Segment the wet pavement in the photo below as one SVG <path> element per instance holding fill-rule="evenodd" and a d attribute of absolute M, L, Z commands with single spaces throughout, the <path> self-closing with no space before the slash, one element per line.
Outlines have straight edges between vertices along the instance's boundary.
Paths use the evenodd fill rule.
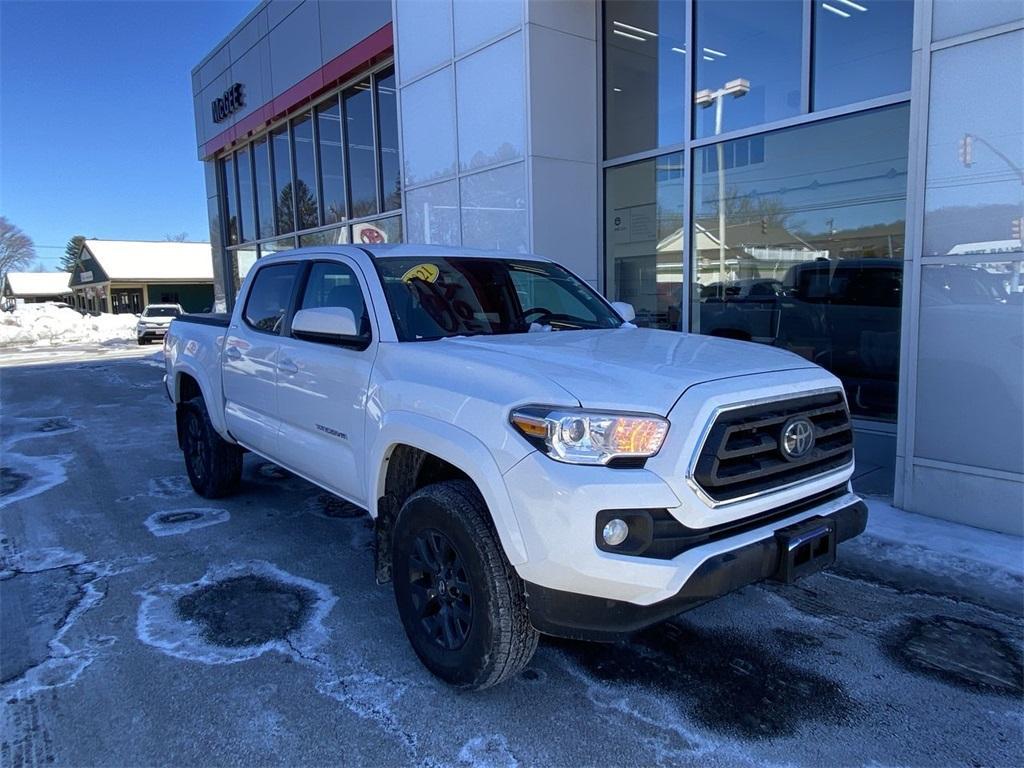
<path fill-rule="evenodd" d="M 836 568 L 789 587 L 772 583 L 754 586 L 645 631 L 630 643 L 601 645 L 544 639 L 530 668 L 504 686 L 475 694 L 455 693 L 426 674 L 405 640 L 389 589 L 373 582 L 373 531 L 362 511 L 254 456 L 246 456 L 243 490 L 232 498 L 210 501 L 192 494 L 175 441 L 172 410 L 160 387 L 161 368 L 151 360 L 106 360 L 0 370 L 0 765 L 318 765 L 344 763 L 498 766 L 541 765 L 797 764 L 1024 765 L 1022 658 L 1024 591 L 1019 575 L 929 556 L 920 545 L 863 537 L 841 548 Z"/>

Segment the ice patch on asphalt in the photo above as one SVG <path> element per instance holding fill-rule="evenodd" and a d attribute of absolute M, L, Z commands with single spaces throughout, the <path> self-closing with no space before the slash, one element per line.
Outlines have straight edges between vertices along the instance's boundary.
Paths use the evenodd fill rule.
<path fill-rule="evenodd" d="M 31 455 L 17 452 L 11 449 L 20 442 L 67 434 L 79 428 L 74 422 L 63 416 L 35 417 L 5 417 L 3 421 L 3 438 L 0 446 L 0 509 L 40 494 L 66 481 L 67 477 L 65 466 L 73 456 L 65 453 L 43 456 Z"/>
<path fill-rule="evenodd" d="M 199 580 L 184 584 L 162 584 L 140 593 L 141 602 L 136 625 L 137 636 L 140 641 L 173 657 L 210 665 L 239 663 L 275 651 L 299 661 L 313 659 L 317 650 L 328 638 L 322 622 L 338 600 L 326 585 L 287 573 L 264 560 L 231 564 L 212 568 Z M 208 628 L 199 621 L 185 619 L 181 614 L 180 601 L 190 595 L 202 592 L 225 582 L 246 577 L 256 577 L 303 590 L 314 596 L 302 623 L 283 637 L 252 644 L 222 645 L 210 641 Z"/>
<path fill-rule="evenodd" d="M 32 456 L 4 450 L 3 459 L 4 490 L 0 496 L 0 510 L 10 505 L 41 494 L 66 481 L 67 475 L 65 465 L 72 459 L 72 455 Z"/>
<path fill-rule="evenodd" d="M 516 768 L 520 765 L 511 752 L 506 739 L 500 735 L 491 735 L 472 738 L 463 745 L 459 752 L 458 758 L 459 762 L 476 768 Z"/>
<path fill-rule="evenodd" d="M 48 655 L 42 662 L 26 670 L 23 675 L 0 686 L 0 699 L 7 701 L 27 699 L 42 691 L 74 684 L 104 649 L 116 643 L 117 638 L 107 635 L 87 638 L 74 646 L 66 637 L 81 617 L 104 599 L 106 591 L 97 584 L 102 580 L 128 571 L 152 558 L 127 558 L 109 562 L 88 562 L 82 553 L 56 548 L 43 548 L 37 550 L 5 552 L 3 571 L 10 579 L 22 574 L 33 574 L 66 567 L 77 577 L 84 579 L 78 587 L 78 598 L 57 627 L 54 635 L 47 643 Z"/>
<path fill-rule="evenodd" d="M 180 535 L 201 528 L 226 522 L 230 519 L 230 514 L 227 509 L 213 508 L 203 508 L 199 507 L 167 511 L 159 511 L 152 514 L 144 521 L 145 526 L 154 536 L 161 537 Z"/>

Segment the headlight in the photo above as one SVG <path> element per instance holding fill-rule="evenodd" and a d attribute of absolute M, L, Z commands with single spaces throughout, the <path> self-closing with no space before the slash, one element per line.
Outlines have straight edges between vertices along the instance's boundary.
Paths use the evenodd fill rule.
<path fill-rule="evenodd" d="M 527 438 L 555 460 L 578 464 L 604 465 L 617 458 L 644 458 L 652 456 L 660 450 L 668 430 L 669 422 L 660 416 L 538 406 L 526 406 L 513 411 L 510 416 L 511 423 Z"/>

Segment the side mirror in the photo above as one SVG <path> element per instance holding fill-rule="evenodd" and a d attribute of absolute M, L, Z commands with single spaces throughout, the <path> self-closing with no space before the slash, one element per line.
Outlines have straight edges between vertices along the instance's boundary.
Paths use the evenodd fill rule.
<path fill-rule="evenodd" d="M 294 315 L 291 325 L 292 332 L 296 337 L 314 341 L 357 346 L 362 345 L 365 349 L 368 339 L 359 335 L 354 313 L 348 307 L 319 307 L 300 310 Z"/>
<path fill-rule="evenodd" d="M 617 301 L 610 303 L 612 307 L 621 318 L 626 322 L 631 322 L 635 319 L 636 315 L 634 307 L 630 303 Z"/>

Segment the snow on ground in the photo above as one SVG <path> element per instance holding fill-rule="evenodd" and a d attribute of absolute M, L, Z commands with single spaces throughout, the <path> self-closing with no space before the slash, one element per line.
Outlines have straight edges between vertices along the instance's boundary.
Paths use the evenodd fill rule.
<path fill-rule="evenodd" d="M 0 348 L 18 345 L 50 346 L 85 342 L 100 343 L 119 340 L 134 339 L 137 317 L 132 314 L 101 314 L 97 316 L 82 316 L 75 310 L 48 304 L 23 305 L 11 312 L 0 313 Z"/>

